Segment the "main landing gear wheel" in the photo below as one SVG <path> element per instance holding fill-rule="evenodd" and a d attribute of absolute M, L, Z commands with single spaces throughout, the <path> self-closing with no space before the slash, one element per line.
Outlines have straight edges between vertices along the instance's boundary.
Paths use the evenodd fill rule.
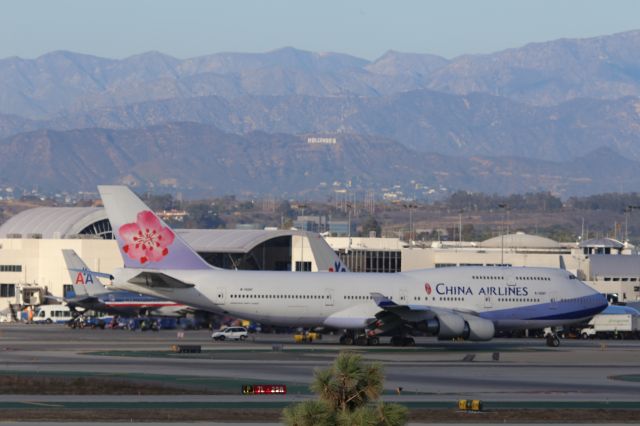
<path fill-rule="evenodd" d="M 558 347 L 560 344 L 560 340 L 558 336 L 554 334 L 550 334 L 546 336 L 546 342 L 547 346 L 552 347 Z"/>
<path fill-rule="evenodd" d="M 339 343 L 342 345 L 352 345 L 354 341 L 352 337 L 347 335 L 342 335 L 340 338 Z"/>
<path fill-rule="evenodd" d="M 366 346 L 368 343 L 368 339 L 365 337 L 367 336 L 358 336 L 355 340 L 355 345 L 362 346 Z"/>
<path fill-rule="evenodd" d="M 380 342 L 378 337 L 370 337 L 372 338 L 368 338 L 368 340 L 367 344 L 371 346 L 375 346 L 379 345 Z"/>
<path fill-rule="evenodd" d="M 393 336 L 391 339 L 391 345 L 396 346 L 411 346 L 415 345 L 415 341 L 412 337 L 398 336 Z"/>

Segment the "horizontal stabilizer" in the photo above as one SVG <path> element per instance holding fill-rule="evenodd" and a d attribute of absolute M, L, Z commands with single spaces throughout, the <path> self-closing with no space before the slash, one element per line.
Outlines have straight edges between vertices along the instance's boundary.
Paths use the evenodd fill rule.
<path fill-rule="evenodd" d="M 111 281 L 115 280 L 114 279 L 114 276 L 110 274 L 106 273 L 97 272 L 89 270 L 86 268 L 68 268 L 69 271 L 74 272 L 79 272 L 84 273 L 88 272 L 92 274 L 94 276 L 107 279 Z"/>
<path fill-rule="evenodd" d="M 48 300 L 52 300 L 61 303 L 65 302 L 64 298 L 51 295 L 45 295 L 44 298 Z"/>
<path fill-rule="evenodd" d="M 193 288 L 194 284 L 187 283 L 160 272 L 154 272 L 144 271 L 127 281 L 130 283 L 150 288 L 180 289 Z"/>

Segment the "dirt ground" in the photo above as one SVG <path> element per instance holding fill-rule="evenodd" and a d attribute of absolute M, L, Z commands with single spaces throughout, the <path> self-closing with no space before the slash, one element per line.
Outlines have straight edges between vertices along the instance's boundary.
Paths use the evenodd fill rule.
<path fill-rule="evenodd" d="M 2 421 L 71 421 L 75 422 L 88 421 L 134 421 L 138 422 L 153 421 L 197 421 L 276 422 L 281 418 L 281 409 L 244 409 L 240 410 L 230 409 L 180 409 L 152 410 L 136 409 L 132 410 L 108 409 L 72 410 L 39 408 L 37 409 L 11 409 L 2 411 Z M 410 412 L 410 421 L 428 423 L 432 422 L 445 423 L 449 422 L 453 424 L 470 422 L 477 423 L 527 422 L 544 423 L 552 422 L 557 423 L 638 423 L 640 419 L 640 410 L 604 410 L 596 409 L 580 410 L 576 409 L 556 410 L 500 410 L 478 413 L 464 413 L 453 410 L 438 409 L 440 410 L 415 409 Z"/>
<path fill-rule="evenodd" d="M 0 394 L 47 395 L 169 395 L 216 394 L 205 389 L 190 389 L 182 387 L 176 387 L 125 380 L 109 379 L 94 377 L 89 378 L 77 377 L 49 377 L 0 375 Z"/>

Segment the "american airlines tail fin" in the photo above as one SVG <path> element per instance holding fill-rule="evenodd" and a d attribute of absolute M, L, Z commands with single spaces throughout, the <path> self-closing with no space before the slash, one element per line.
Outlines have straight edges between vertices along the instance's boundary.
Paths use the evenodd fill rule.
<path fill-rule="evenodd" d="M 113 279 L 109 274 L 106 274 L 90 271 L 82 260 L 74 250 L 63 249 L 62 252 L 76 296 L 95 296 L 110 292 L 97 278 L 102 277 Z"/>
<path fill-rule="evenodd" d="M 320 234 L 307 233 L 310 246 L 316 260 L 316 263 L 319 271 L 340 272 L 349 272 L 348 268 L 343 263 L 337 255 Z"/>
<path fill-rule="evenodd" d="M 147 206 L 126 186 L 108 186 L 98 186 L 98 188 L 124 261 L 125 268 L 150 269 L 213 269 Z"/>

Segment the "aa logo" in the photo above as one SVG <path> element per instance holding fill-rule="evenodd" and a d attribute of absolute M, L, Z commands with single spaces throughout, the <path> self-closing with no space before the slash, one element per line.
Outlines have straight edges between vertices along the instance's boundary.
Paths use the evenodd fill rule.
<path fill-rule="evenodd" d="M 342 265 L 340 261 L 335 261 L 333 267 L 329 267 L 329 272 L 346 272 L 346 268 Z"/>
<path fill-rule="evenodd" d="M 83 285 L 92 284 L 94 283 L 92 276 L 90 272 L 86 272 L 80 271 L 82 272 L 78 272 L 76 277 L 75 284 L 79 284 Z"/>

